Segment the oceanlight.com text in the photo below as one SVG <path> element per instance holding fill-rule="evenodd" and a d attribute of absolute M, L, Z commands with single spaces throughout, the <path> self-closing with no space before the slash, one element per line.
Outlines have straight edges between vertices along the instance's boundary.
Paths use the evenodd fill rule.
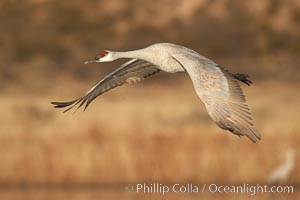
<path fill-rule="evenodd" d="M 281 186 L 281 185 L 272 186 L 270 185 L 252 184 L 230 185 L 225 185 L 210 183 L 212 184 L 205 184 L 199 185 L 190 183 L 186 184 L 181 184 L 177 183 L 169 185 L 170 184 L 154 183 L 138 183 L 134 184 L 128 184 L 124 187 L 125 191 L 130 192 L 153 194 L 155 193 L 165 195 L 169 193 L 201 193 L 205 192 L 214 193 L 245 193 L 251 195 L 255 195 L 259 193 L 294 193 L 294 187 L 290 185 Z"/>

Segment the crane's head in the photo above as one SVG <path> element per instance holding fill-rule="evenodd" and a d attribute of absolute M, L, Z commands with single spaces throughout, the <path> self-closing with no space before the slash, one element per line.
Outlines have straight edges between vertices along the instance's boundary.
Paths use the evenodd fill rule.
<path fill-rule="evenodd" d="M 107 50 L 104 50 L 102 51 L 94 58 L 90 60 L 84 62 L 84 64 L 87 64 L 93 62 L 109 62 L 115 60 L 113 57 L 112 52 L 111 52 Z"/>

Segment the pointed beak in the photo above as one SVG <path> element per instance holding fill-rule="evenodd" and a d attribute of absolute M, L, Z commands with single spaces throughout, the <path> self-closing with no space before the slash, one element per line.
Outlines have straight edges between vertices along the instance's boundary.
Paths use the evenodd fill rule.
<path fill-rule="evenodd" d="M 90 59 L 92 60 L 85 61 L 84 64 L 87 64 L 92 62 L 96 62 L 96 60 L 94 59 Z"/>
<path fill-rule="evenodd" d="M 97 56 L 94 58 L 84 62 L 84 64 L 87 64 L 92 62 L 96 62 L 102 58 L 98 56 Z"/>

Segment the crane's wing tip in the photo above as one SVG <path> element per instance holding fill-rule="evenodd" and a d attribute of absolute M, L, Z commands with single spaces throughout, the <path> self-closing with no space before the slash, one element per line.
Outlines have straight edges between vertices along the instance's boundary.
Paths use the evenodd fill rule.
<path fill-rule="evenodd" d="M 254 143 L 255 143 L 262 138 L 259 132 L 253 127 L 246 128 L 241 130 L 242 129 L 234 129 L 230 127 L 231 128 L 225 128 L 225 130 L 227 130 L 236 135 L 240 137 L 242 136 L 246 136 L 247 137 Z"/>
<path fill-rule="evenodd" d="M 83 99 L 75 99 L 75 100 L 67 102 L 50 102 L 53 106 L 54 104 L 54 108 L 65 108 L 67 109 L 62 112 L 64 113 L 70 110 L 75 107 L 78 103 L 83 102 L 75 109 L 74 113 L 86 102 L 81 100 Z M 85 111 L 89 104 L 87 104 L 86 106 L 85 104 L 84 111 Z"/>
<path fill-rule="evenodd" d="M 53 106 L 54 104 L 54 108 L 60 108 L 64 107 L 62 103 L 63 102 L 50 102 Z"/>
<path fill-rule="evenodd" d="M 249 128 L 245 135 L 246 136 L 253 142 L 255 143 L 260 140 L 262 139 L 262 137 L 260 133 L 254 128 L 252 127 L 253 128 Z"/>
<path fill-rule="evenodd" d="M 51 102 L 52 105 L 54 105 L 54 108 L 62 108 L 70 106 L 75 103 L 77 103 L 75 102 L 79 100 L 77 99 L 72 101 L 66 102 Z"/>

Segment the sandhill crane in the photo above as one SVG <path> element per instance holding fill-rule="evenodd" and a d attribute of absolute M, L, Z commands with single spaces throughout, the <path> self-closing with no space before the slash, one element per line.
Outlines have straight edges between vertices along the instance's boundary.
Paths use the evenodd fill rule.
<path fill-rule="evenodd" d="M 207 111 L 210 116 L 220 128 L 227 130 L 238 136 L 246 136 L 254 142 L 261 138 L 260 134 L 256 130 L 253 125 L 252 118 L 252 114 L 246 102 L 245 98 L 237 80 L 249 85 L 252 83 L 248 78 L 248 76 L 243 74 L 233 74 L 211 60 L 186 47 L 168 43 L 158 43 L 142 49 L 125 52 L 117 52 L 106 50 L 103 51 L 93 59 L 85 62 L 85 64 L 92 62 L 110 62 L 120 58 L 127 58 L 131 59 L 96 83 L 86 94 L 79 98 L 68 102 L 52 102 L 56 108 L 61 108 L 68 107 L 64 112 L 68 111 L 78 104 L 78 109 L 85 104 L 84 110 L 88 107 L 91 102 L 98 96 L 111 89 L 126 83 L 131 83 L 140 81 L 145 78 L 163 71 L 170 73 L 183 72 L 187 72 L 191 79 L 197 94 L 204 103 Z"/>

